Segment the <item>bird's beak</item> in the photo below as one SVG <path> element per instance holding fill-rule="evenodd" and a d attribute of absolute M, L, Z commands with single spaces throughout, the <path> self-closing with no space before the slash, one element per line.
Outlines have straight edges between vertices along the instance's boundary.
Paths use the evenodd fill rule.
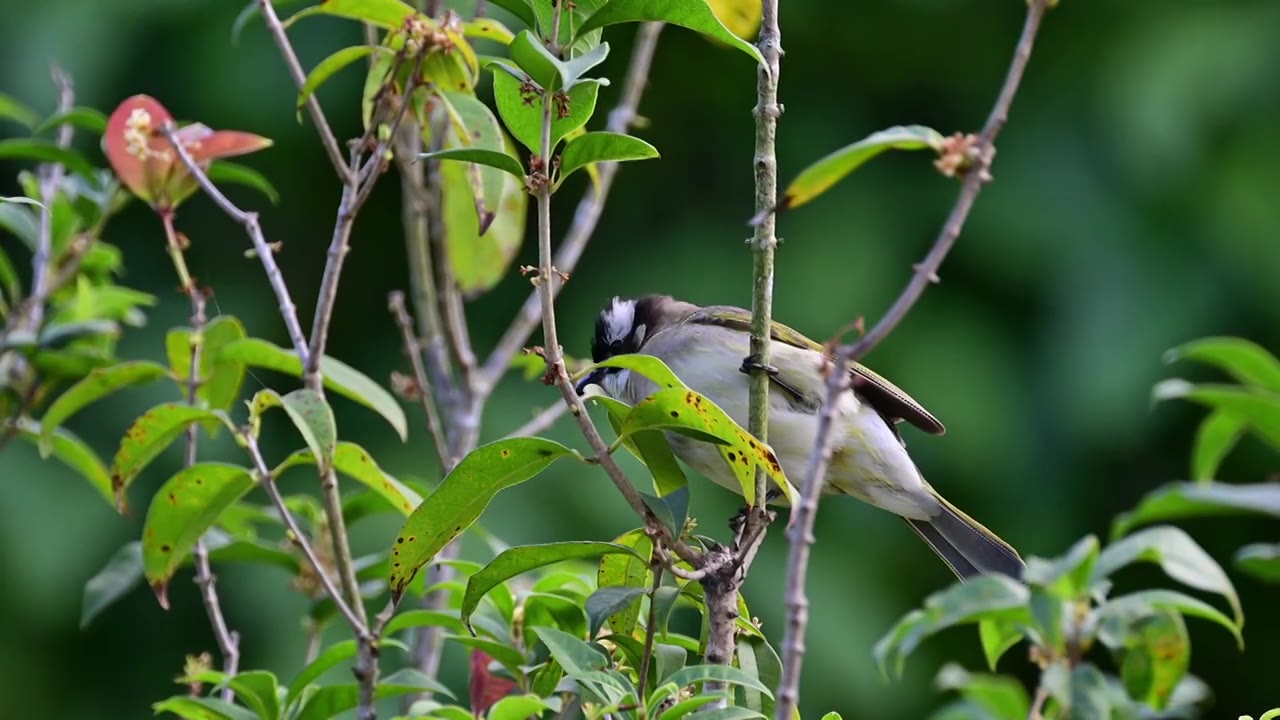
<path fill-rule="evenodd" d="M 599 384 L 605 373 L 604 368 L 598 368 L 584 376 L 575 386 L 575 390 L 580 397 L 588 385 L 595 384 Z"/>

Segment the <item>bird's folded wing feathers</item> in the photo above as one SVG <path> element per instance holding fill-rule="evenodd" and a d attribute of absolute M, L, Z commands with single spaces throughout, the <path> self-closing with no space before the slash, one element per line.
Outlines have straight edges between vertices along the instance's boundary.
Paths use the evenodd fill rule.
<path fill-rule="evenodd" d="M 942 435 L 946 430 L 941 422 L 908 394 L 882 376 L 859 363 L 852 363 L 851 372 L 859 382 L 856 389 L 880 413 L 895 422 L 905 420 L 920 429 L 931 434 Z M 731 306 L 712 306 L 703 308 L 689 317 L 688 322 L 722 326 L 745 332 L 750 332 L 751 315 L 749 311 Z M 831 360 L 831 356 L 823 345 L 814 341 L 796 330 L 775 321 L 771 327 L 771 336 L 774 341 L 820 353 Z"/>

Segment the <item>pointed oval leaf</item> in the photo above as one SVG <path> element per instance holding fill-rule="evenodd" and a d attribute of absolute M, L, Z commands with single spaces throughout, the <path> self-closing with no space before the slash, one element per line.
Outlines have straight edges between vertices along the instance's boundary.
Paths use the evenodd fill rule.
<path fill-rule="evenodd" d="M 41 421 L 39 448 L 42 457 L 48 457 L 53 449 L 54 435 L 62 423 L 88 405 L 112 393 L 125 388 L 158 380 L 168 374 L 167 369 L 157 363 L 146 361 L 131 361 L 93 370 L 84 378 L 61 394 L 49 407 Z"/>
<path fill-rule="evenodd" d="M 292 707 L 294 703 L 302 694 L 305 688 L 329 670 L 346 660 L 355 656 L 357 652 L 357 645 L 355 640 L 344 640 L 330 646 L 324 650 L 309 664 L 302 669 L 289 685 L 285 699 L 285 709 Z"/>
<path fill-rule="evenodd" d="M 629 555 L 639 560 L 643 560 L 631 546 L 613 543 L 586 541 L 573 541 L 513 547 L 501 552 L 489 563 L 469 578 L 460 611 L 461 620 L 469 626 L 469 618 L 485 595 L 493 588 L 511 578 L 531 570 L 567 560 L 616 554 Z"/>
<path fill-rule="evenodd" d="M 39 121 L 39 115 L 33 110 L 6 93 L 0 93 L 0 120 L 10 120 L 22 125 L 29 129 L 34 128 Z"/>
<path fill-rule="evenodd" d="M 0 159 L 7 160 L 14 159 L 61 164 L 69 170 L 91 181 L 96 181 L 96 173 L 92 164 L 77 151 L 62 147 L 54 142 L 36 138 L 13 138 L 0 141 Z"/>
<path fill-rule="evenodd" d="M 591 16 L 577 30 L 576 37 L 580 37 L 594 30 L 618 23 L 652 21 L 659 21 L 693 30 L 738 49 L 754 58 L 757 63 L 763 63 L 763 58 L 757 48 L 728 30 L 704 0 L 612 0 Z"/>
<path fill-rule="evenodd" d="M 565 61 L 563 65 L 566 74 L 565 87 L 571 87 L 579 81 L 588 71 L 602 63 L 608 56 L 610 48 L 609 43 L 600 43 L 590 50 L 576 57 Z"/>
<path fill-rule="evenodd" d="M 1193 360 L 1219 367 L 1240 382 L 1274 392 L 1280 392 L 1280 361 L 1262 346 L 1242 338 L 1230 337 L 1209 337 L 1193 341 L 1167 351 L 1164 359 L 1168 363 L 1184 360 Z"/>
<path fill-rule="evenodd" d="M 492 4 L 511 13 L 523 22 L 530 28 L 536 28 L 538 20 L 534 12 L 534 4 L 535 0 L 491 0 Z"/>
<path fill-rule="evenodd" d="M 624 134 L 607 132 L 588 132 L 575 138 L 567 143 L 561 157 L 559 184 L 575 171 L 591 164 L 601 162 L 617 162 L 656 158 L 660 155 L 653 146 L 641 139 Z"/>
<path fill-rule="evenodd" d="M 599 588 L 588 597 L 584 605 L 584 609 L 587 614 L 589 625 L 588 635 L 592 638 L 596 636 L 607 618 L 626 608 L 646 593 L 646 589 L 641 587 L 610 586 Z"/>
<path fill-rule="evenodd" d="M 307 697 L 294 720 L 328 720 L 358 706 L 361 691 L 360 686 L 354 683 L 323 686 Z M 442 684 L 414 668 L 403 668 L 379 680 L 374 695 L 378 699 L 425 693 L 438 694 L 453 698 L 452 693 Z"/>
<path fill-rule="evenodd" d="M 167 403 L 153 407 L 141 416 L 127 431 L 118 448 L 112 466 L 111 483 L 117 507 L 123 513 L 126 503 L 125 493 L 130 483 L 148 464 L 171 444 L 193 423 L 204 421 L 219 421 L 235 429 L 225 414 L 194 407 L 180 403 Z"/>
<path fill-rule="evenodd" d="M 493 63 L 495 102 L 504 123 L 513 136 L 536 155 L 540 154 L 542 121 L 545 93 L 531 83 L 522 82 L 523 71 L 508 68 L 500 63 Z M 566 135 L 584 126 L 594 112 L 600 84 L 599 80 L 583 80 L 565 92 L 553 93 L 551 144 L 552 151 Z"/>
<path fill-rule="evenodd" d="M 623 426 L 623 435 L 629 435 L 638 431 L 664 430 L 687 435 L 696 439 L 713 443 L 722 457 L 738 478 L 741 490 L 748 503 L 754 503 L 756 468 L 762 468 L 794 505 L 797 498 L 795 489 L 787 479 L 776 456 L 768 446 L 758 441 L 709 399 L 691 390 L 678 388 L 658 391 L 633 407 Z"/>
<path fill-rule="evenodd" d="M 954 663 L 948 663 L 939 672 L 935 679 L 935 684 L 939 689 L 959 691 L 963 697 L 988 711 L 991 718 L 1024 718 L 1028 716 L 1031 704 L 1026 691 L 1018 680 L 1006 676 L 971 673 Z"/>
<path fill-rule="evenodd" d="M 1196 385 L 1180 379 L 1170 379 L 1158 383 L 1153 390 L 1153 400 L 1186 399 L 1217 409 L 1228 412 L 1248 422 L 1256 434 L 1275 448 L 1280 450 L 1280 393 L 1235 386 L 1206 384 Z"/>
<path fill-rule="evenodd" d="M 142 545 L 143 565 L 146 577 L 162 607 L 168 608 L 167 586 L 170 579 L 200 538 L 216 521 L 221 512 L 248 492 L 254 486 L 254 477 L 248 469 L 230 464 L 209 462 L 195 464 L 178 472 L 159 489 L 153 498 L 146 517 Z"/>
<path fill-rule="evenodd" d="M 1230 631 L 1242 650 L 1244 645 L 1240 626 L 1219 610 L 1200 600 L 1176 591 L 1162 590 L 1147 590 L 1116 597 L 1106 602 L 1095 610 L 1098 627 L 1098 639 L 1113 647 L 1122 645 L 1128 629 L 1134 622 L 1151 615 L 1157 610 L 1164 609 L 1176 611 L 1182 614 L 1209 620 L 1218 624 Z"/>
<path fill-rule="evenodd" d="M 254 395 L 250 415 L 259 416 L 269 407 L 280 407 L 285 410 L 305 440 L 314 458 L 318 458 L 319 471 L 324 474 L 333 468 L 337 442 L 336 424 L 332 410 L 321 395 L 312 390 L 304 388 L 289 393 L 283 397 L 271 390 L 263 390 Z"/>
<path fill-rule="evenodd" d="M 514 38 L 514 34 L 502 23 L 492 18 L 480 17 L 463 23 L 463 31 L 464 37 L 492 40 L 508 46 Z"/>
<path fill-rule="evenodd" d="M 1112 524 L 1112 538 L 1119 538 L 1139 525 L 1188 517 L 1259 514 L 1280 518 L 1280 482 L 1274 481 L 1247 485 L 1222 483 L 1173 483 L 1146 494 L 1133 511 L 1119 515 Z"/>
<path fill-rule="evenodd" d="M 541 88 L 557 91 L 568 85 L 568 70 L 563 62 L 550 53 L 541 41 L 527 29 L 518 32 L 510 44 L 509 50 L 512 58 L 520 69 L 524 70 Z"/>
<path fill-rule="evenodd" d="M 557 703 L 551 704 L 545 699 L 533 694 L 506 696 L 489 707 L 485 717 L 489 720 L 527 720 L 531 717 L 541 717 L 546 710 L 558 711 L 561 706 Z"/>
<path fill-rule="evenodd" d="M 1169 526 L 1158 526 L 1140 531 L 1108 546 L 1100 554 L 1091 579 L 1095 584 L 1109 577 L 1123 567 L 1138 561 L 1154 562 L 1159 565 L 1169 577 L 1193 588 L 1222 595 L 1232 607 L 1237 625 L 1243 626 L 1244 616 L 1236 591 L 1222 568 L 1183 530 Z"/>
<path fill-rule="evenodd" d="M 580 676 L 589 672 L 600 670 L 608 666 L 609 660 L 595 645 L 550 626 L 536 626 L 531 629 L 549 650 L 552 656 L 564 669 L 569 676 Z"/>
<path fill-rule="evenodd" d="M 980 620 L 979 625 L 980 642 L 990 670 L 994 671 L 1000 658 L 1024 637 L 1024 632 L 1016 623 L 992 620 Z"/>
<path fill-rule="evenodd" d="M 338 442 L 333 455 L 333 466 L 340 473 L 356 480 L 370 489 L 404 515 L 408 516 L 422 501 L 421 496 L 414 490 L 380 468 L 369 453 L 357 444 L 349 442 Z M 277 477 L 287 469 L 302 464 L 315 464 L 314 451 L 304 450 L 292 454 L 273 470 L 272 477 Z"/>
<path fill-rule="evenodd" d="M 325 387 L 375 411 L 390 423 L 404 441 L 407 437 L 407 419 L 401 406 L 390 393 L 364 374 L 334 358 L 325 355 L 320 364 Z M 218 362 L 232 361 L 301 377 L 302 365 L 294 352 L 257 338 L 247 338 L 227 344 L 218 355 Z"/>
<path fill-rule="evenodd" d="M 435 491 L 422 502 L 407 519 L 393 546 L 388 581 L 394 599 L 398 600 L 419 569 L 433 558 L 447 544 L 475 521 L 499 491 L 525 481 L 542 471 L 557 459 L 573 453 L 570 449 L 555 442 L 539 438 L 512 438 L 484 445 L 469 453 L 442 481 Z"/>
<path fill-rule="evenodd" d="M 888 150 L 899 150 L 940 149 L 943 138 L 936 130 L 922 126 L 898 126 L 874 133 L 861 140 L 846 146 L 820 159 L 803 170 L 787 187 L 776 210 L 781 211 L 800 206 L 817 197 L 872 158 Z"/>
<path fill-rule="evenodd" d="M 465 627 L 456 614 L 437 611 L 419 609 L 399 613 L 390 620 L 384 629 L 384 635 L 390 636 L 402 630 L 421 627 L 442 627 L 456 633 L 461 633 L 465 631 Z"/>
<path fill-rule="evenodd" d="M 300 110 L 306 103 L 308 98 L 325 82 L 338 72 L 350 64 L 366 57 L 375 52 L 389 52 L 388 48 L 381 46 L 358 45 L 341 49 L 331 54 L 315 66 L 308 74 L 299 92 L 296 104 Z"/>
<path fill-rule="evenodd" d="M 456 148 L 440 151 L 423 153 L 419 155 L 419 159 L 429 159 L 433 158 L 476 163 L 501 170 L 523 181 L 525 177 L 523 168 L 518 159 L 503 152 L 478 148 Z"/>
<path fill-rule="evenodd" d="M 189 720 L 259 720 L 258 716 L 250 710 L 213 698 L 182 696 L 175 696 L 153 704 L 152 708 L 155 714 L 170 713 Z"/>
<path fill-rule="evenodd" d="M 272 205 L 278 204 L 280 199 L 279 194 L 272 183 L 260 172 L 250 167 L 224 160 L 220 160 L 211 164 L 206 172 L 207 177 L 216 184 L 227 183 L 242 185 L 258 191 L 264 195 Z"/>
<path fill-rule="evenodd" d="M 415 14 L 413 7 L 399 0 L 323 0 L 320 4 L 306 8 L 285 20 L 283 24 L 286 29 L 296 22 L 311 15 L 326 14 L 365 22 L 369 24 L 387 29 L 395 29 L 401 27 L 407 19 Z M 434 22 L 425 16 L 420 15 L 419 19 L 434 26 Z"/>
<path fill-rule="evenodd" d="M 1192 453 L 1191 470 L 1191 479 L 1198 482 L 1212 482 L 1221 463 L 1248 429 L 1247 423 L 1235 415 L 1222 410 L 1216 410 L 1204 419 L 1198 427 Z"/>
<path fill-rule="evenodd" d="M 53 434 L 51 441 L 51 454 L 65 465 L 78 473 L 88 481 L 93 488 L 99 492 L 108 503 L 114 506 L 115 500 L 110 474 L 106 466 L 93 449 L 75 435 L 64 428 L 58 428 Z M 25 439 L 33 443 L 38 443 L 44 431 L 38 422 L 23 418 L 17 420 L 18 434 Z"/>
<path fill-rule="evenodd" d="M 1237 551 L 1234 561 L 1239 569 L 1261 580 L 1271 583 L 1280 583 L 1280 544 L 1266 544 L 1258 543 L 1244 546 Z"/>
<path fill-rule="evenodd" d="M 1184 620 L 1179 612 L 1161 608 L 1154 614 L 1137 621 L 1129 630 L 1124 647 L 1119 654 L 1122 682 L 1129 696 L 1159 711 L 1167 708 L 1174 690 L 1187 674 L 1190 657 L 1190 642 Z"/>
<path fill-rule="evenodd" d="M 651 583 L 649 560 L 652 550 L 652 541 L 641 527 L 618 536 L 613 543 L 633 549 L 633 554 L 613 553 L 602 555 L 597 572 L 597 587 L 620 586 L 643 588 L 649 587 Z M 641 604 L 637 598 L 626 607 L 614 613 L 608 619 L 609 628 L 616 634 L 630 636 L 638 622 Z"/>
<path fill-rule="evenodd" d="M 771 699 L 773 698 L 772 690 L 755 677 L 750 675 L 735 667 L 711 664 L 704 664 L 687 667 L 671 675 L 667 680 L 681 687 L 701 682 L 714 681 L 736 685 L 756 691 Z"/>
<path fill-rule="evenodd" d="M 614 356 L 595 364 L 591 365 L 577 374 L 583 378 L 587 377 L 598 368 L 614 367 L 632 371 L 647 378 L 662 389 L 681 388 L 687 387 L 661 359 L 650 355 L 638 354 L 627 354 Z"/>
<path fill-rule="evenodd" d="M 100 136 L 105 133 L 107 122 L 107 116 L 99 110 L 89 107 L 74 107 L 64 111 L 58 112 L 46 119 L 33 132 L 38 135 L 63 125 L 69 124 L 89 131 Z"/>
<path fill-rule="evenodd" d="M 1050 560 L 1034 557 L 1028 557 L 1023 577 L 1024 582 L 1048 588 L 1063 599 L 1070 600 L 1084 596 L 1089 591 L 1089 583 L 1099 550 L 1099 542 L 1096 536 L 1089 535 L 1079 541 L 1063 556 Z"/>
<path fill-rule="evenodd" d="M 444 149 L 450 151 L 465 149 L 485 151 L 498 154 L 504 157 L 489 156 L 484 152 L 466 168 L 470 186 L 469 190 L 479 224 L 477 229 L 482 241 L 502 204 L 504 194 L 511 185 L 523 195 L 525 177 L 523 168 L 515 155 L 515 147 L 507 138 L 498 120 L 488 106 L 469 92 L 442 91 L 436 94 L 449 118 L 450 126 L 445 138 Z M 442 188 L 444 192 L 464 192 L 459 183 Z M 503 172 L 511 173 L 517 182 L 513 183 Z"/>
<path fill-rule="evenodd" d="M 101 570 L 85 584 L 83 593 L 80 629 L 86 629 L 96 616 L 127 594 L 143 580 L 142 544 L 138 541 L 131 541 L 119 548 Z"/>

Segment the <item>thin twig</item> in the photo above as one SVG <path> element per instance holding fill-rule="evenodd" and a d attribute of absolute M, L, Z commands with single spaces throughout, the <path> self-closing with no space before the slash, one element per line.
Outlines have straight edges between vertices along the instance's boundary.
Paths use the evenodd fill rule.
<path fill-rule="evenodd" d="M 640 666 L 638 670 L 639 675 L 637 685 L 637 698 L 642 701 L 646 698 L 645 694 L 650 663 L 658 624 L 656 594 L 662 583 L 663 568 L 660 563 L 653 563 L 651 567 L 653 579 L 649 596 L 650 602 L 644 643 Z"/>
<path fill-rule="evenodd" d="M 976 198 L 983 186 L 991 180 L 990 169 L 995 153 L 994 142 L 1007 120 L 1009 111 L 1029 60 L 1037 31 L 1052 0 L 1029 0 L 1025 22 L 1002 88 L 971 155 L 972 163 L 967 169 L 958 197 L 940 232 L 925 259 L 917 265 L 913 276 L 889 309 L 877 323 L 853 345 L 848 357 L 856 361 L 864 356 L 884 339 L 902 320 L 930 284 L 938 281 L 937 271 L 958 238 Z"/>
<path fill-rule="evenodd" d="M 1049 696 L 1049 689 L 1042 684 L 1037 690 L 1031 707 L 1028 714 L 1028 720 L 1043 720 L 1043 708 Z"/>
<path fill-rule="evenodd" d="M 26 325 L 34 332 L 38 332 L 43 321 L 45 301 L 50 290 L 50 266 L 52 262 L 52 244 L 53 204 L 62 183 L 65 170 L 60 163 L 42 164 L 38 170 L 38 188 L 41 202 L 46 209 L 39 214 L 36 247 L 32 262 L 32 287 L 28 305 Z M 74 85 L 70 76 L 55 63 L 51 68 L 51 74 L 58 91 L 58 112 L 68 112 L 74 105 Z M 73 138 L 74 126 L 70 123 L 63 123 L 59 130 L 57 144 L 63 148 L 69 147 Z"/>
<path fill-rule="evenodd" d="M 545 408 L 526 423 L 510 433 L 506 437 L 517 437 L 534 436 L 549 428 L 568 410 L 569 406 L 562 402 L 557 402 Z"/>
<path fill-rule="evenodd" d="M 351 183 L 354 174 L 346 165 L 340 145 L 329 124 L 314 92 L 307 97 L 306 107 L 320 137 L 323 146 L 341 181 L 345 184 Z M 271 0 L 259 0 L 259 5 L 266 25 L 282 55 L 286 65 L 297 88 L 301 90 L 306 80 L 306 75 L 290 42 Z"/>
<path fill-rule="evenodd" d="M 556 269 L 565 273 L 573 272 L 596 228 L 620 164 L 608 162 L 597 164 L 599 182 L 588 190 L 578 204 L 570 227 L 559 245 L 553 263 Z M 624 134 L 635 120 L 638 106 L 647 82 L 662 23 L 648 22 L 640 25 L 618 105 L 609 115 L 606 130 Z M 541 320 L 541 289 L 531 293 L 479 371 L 477 386 L 483 396 L 488 396 L 506 372 L 512 359 L 528 341 Z M 556 275 L 552 281 L 550 295 L 554 299 L 564 283 Z"/>
<path fill-rule="evenodd" d="M 297 310 L 274 258 L 274 252 L 266 240 L 259 223 L 257 213 L 243 211 L 228 199 L 210 180 L 205 172 L 197 165 L 188 151 L 175 137 L 176 127 L 170 124 L 160 129 L 161 133 L 168 139 L 186 168 L 202 189 L 224 213 L 243 226 L 252 243 L 255 253 L 261 262 L 279 305 L 280 312 L 295 351 L 305 368 L 308 360 L 308 347 L 299 322 Z"/>
<path fill-rule="evenodd" d="M 553 108 L 552 98 L 544 96 L 540 152 L 535 158 L 539 172 L 544 175 L 536 184 L 539 267 L 535 282 L 541 297 L 541 312 L 548 377 L 558 388 L 597 459 L 626 501 L 656 536 L 655 543 L 662 541 L 682 558 L 697 566 L 702 555 L 673 536 L 647 506 L 610 453 L 609 449 L 592 422 L 565 369 L 562 350 L 558 341 L 554 305 L 550 214 L 551 194 L 549 172 L 551 156 L 550 140 Z M 558 26 L 562 3 L 557 3 L 554 10 L 556 18 L 552 26 Z"/>
<path fill-rule="evenodd" d="M 447 448 L 438 412 L 434 402 L 434 393 L 423 363 L 420 344 L 414 333 L 413 322 L 406 308 L 404 294 L 399 291 L 394 291 L 388 295 L 388 306 L 394 317 L 401 334 L 403 348 L 410 361 L 413 372 L 414 381 L 417 386 L 414 391 L 423 407 L 428 433 L 433 440 L 438 454 L 443 458 Z"/>
<path fill-rule="evenodd" d="M 819 418 L 816 442 L 811 454 L 801 486 L 799 503 L 795 510 L 788 533 L 790 545 L 784 598 L 787 616 L 783 645 L 782 674 L 776 695 L 777 701 L 775 716 L 778 720 L 791 720 L 798 705 L 799 682 L 805 647 L 805 635 L 808 618 L 808 602 L 805 590 L 810 547 L 814 541 L 813 531 L 820 497 L 832 452 L 833 440 L 833 417 L 839 405 L 840 395 L 850 387 L 849 362 L 845 353 L 838 353 L 833 366 L 828 366 L 827 399 Z"/>

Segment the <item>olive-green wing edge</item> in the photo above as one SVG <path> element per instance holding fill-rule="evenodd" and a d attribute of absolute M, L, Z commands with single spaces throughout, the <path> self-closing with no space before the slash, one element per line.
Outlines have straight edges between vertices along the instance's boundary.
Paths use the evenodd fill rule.
<path fill-rule="evenodd" d="M 857 389 L 881 412 L 896 422 L 904 420 L 927 433 L 941 435 L 945 433 L 945 426 L 918 402 L 883 376 L 855 361 L 850 369 L 853 374 L 865 382 Z M 690 317 L 689 321 L 723 326 L 746 332 L 750 331 L 751 314 L 743 309 L 727 306 L 714 306 L 704 308 Z M 774 340 L 796 347 L 812 350 L 831 358 L 825 347 L 797 331 L 781 323 L 774 321 L 771 326 L 771 335 Z"/>

